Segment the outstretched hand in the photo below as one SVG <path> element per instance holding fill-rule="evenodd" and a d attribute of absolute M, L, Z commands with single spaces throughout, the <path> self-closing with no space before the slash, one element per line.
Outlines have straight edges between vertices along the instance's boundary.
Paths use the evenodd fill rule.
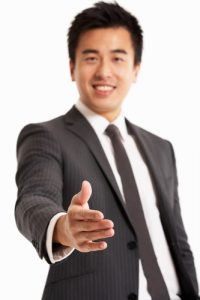
<path fill-rule="evenodd" d="M 69 207 L 66 215 L 60 217 L 57 222 L 54 231 L 53 241 L 60 244 L 74 248 L 82 252 L 87 252 L 94 251 L 103 250 L 107 248 L 107 243 L 104 241 L 97 241 L 99 240 L 103 240 L 114 235 L 114 231 L 113 227 L 114 225 L 112 221 L 104 218 L 103 213 L 97 210 L 91 210 L 89 207 L 88 202 L 92 193 L 92 189 L 90 183 L 87 181 L 83 181 L 81 189 L 79 193 L 73 196 L 71 203 Z"/>

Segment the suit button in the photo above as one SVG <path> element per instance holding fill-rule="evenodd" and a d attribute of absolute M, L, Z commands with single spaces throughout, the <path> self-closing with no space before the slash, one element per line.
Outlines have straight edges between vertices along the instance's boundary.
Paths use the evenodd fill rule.
<path fill-rule="evenodd" d="M 137 295 L 136 295 L 133 293 L 132 293 L 128 295 L 128 300 L 137 300 Z"/>
<path fill-rule="evenodd" d="M 131 241 L 127 243 L 127 247 L 131 250 L 135 249 L 137 247 L 137 243 L 135 241 Z"/>

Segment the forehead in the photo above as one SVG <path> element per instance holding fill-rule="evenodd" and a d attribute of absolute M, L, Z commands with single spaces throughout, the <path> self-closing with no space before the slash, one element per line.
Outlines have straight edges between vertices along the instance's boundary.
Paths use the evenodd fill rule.
<path fill-rule="evenodd" d="M 123 49 L 130 53 L 133 52 L 133 45 L 132 43 L 131 36 L 128 30 L 122 27 L 119 27 L 115 28 L 105 28 L 95 29 L 89 30 L 81 34 L 77 47 L 77 52 L 81 52 L 88 48 L 90 49 L 94 49 L 100 51 L 112 51 L 116 49 Z"/>

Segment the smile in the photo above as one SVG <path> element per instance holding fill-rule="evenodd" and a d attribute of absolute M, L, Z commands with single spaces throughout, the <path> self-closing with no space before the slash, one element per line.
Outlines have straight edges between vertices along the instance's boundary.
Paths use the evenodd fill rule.
<path fill-rule="evenodd" d="M 111 91 L 115 89 L 115 87 L 114 86 L 102 85 L 95 85 L 93 86 L 96 90 L 101 91 Z"/>

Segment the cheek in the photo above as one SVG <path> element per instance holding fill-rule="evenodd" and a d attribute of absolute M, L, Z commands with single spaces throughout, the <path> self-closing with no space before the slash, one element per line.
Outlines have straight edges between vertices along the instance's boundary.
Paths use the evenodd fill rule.
<path fill-rule="evenodd" d="M 89 86 L 93 77 L 93 72 L 92 74 L 91 69 L 85 69 L 81 71 L 80 70 L 77 77 L 77 81 L 78 80 L 80 85 L 85 86 Z"/>
<path fill-rule="evenodd" d="M 122 78 L 121 76 L 121 82 L 122 86 L 126 89 L 130 87 L 129 86 L 133 83 L 133 76 L 132 74 L 127 72 L 127 73 L 124 74 Z"/>
<path fill-rule="evenodd" d="M 121 80 L 128 83 L 129 82 L 131 82 L 133 78 L 133 72 L 134 74 L 132 66 L 127 66 L 123 68 L 119 68 L 116 73 Z"/>
<path fill-rule="evenodd" d="M 78 88 L 80 94 L 84 95 L 92 93 L 91 92 L 91 87 L 90 80 L 88 76 L 88 74 L 80 72 L 79 72 L 77 77 L 76 78 L 76 84 Z"/>

